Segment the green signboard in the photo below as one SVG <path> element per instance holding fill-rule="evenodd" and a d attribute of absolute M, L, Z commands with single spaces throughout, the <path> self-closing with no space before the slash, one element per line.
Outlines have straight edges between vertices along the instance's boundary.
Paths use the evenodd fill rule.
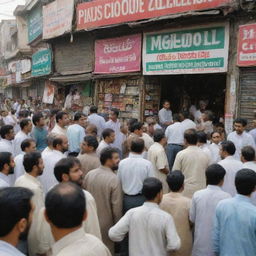
<path fill-rule="evenodd" d="M 46 50 L 41 50 L 32 55 L 32 76 L 35 77 L 40 76 L 47 75 L 51 73 L 52 65 L 52 59 L 51 50 L 49 49 L 44 49 Z"/>
<path fill-rule="evenodd" d="M 143 72 L 145 75 L 160 74 L 208 73 L 225 72 L 227 71 L 228 50 L 229 42 L 229 28 L 228 24 L 205 25 L 195 28 L 196 27 L 188 28 L 183 28 L 179 30 L 172 30 L 157 32 L 146 33 L 144 36 L 143 53 Z"/>
<path fill-rule="evenodd" d="M 33 41 L 39 37 L 42 33 L 43 29 L 43 22 L 42 11 L 42 7 L 40 6 L 36 6 L 38 7 L 33 8 L 29 14 L 27 19 L 28 29 L 28 39 L 29 43 Z"/>

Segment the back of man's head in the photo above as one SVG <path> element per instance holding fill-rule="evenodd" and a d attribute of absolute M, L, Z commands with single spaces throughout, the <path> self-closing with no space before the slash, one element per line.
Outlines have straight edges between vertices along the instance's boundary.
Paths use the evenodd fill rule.
<path fill-rule="evenodd" d="M 187 144 L 192 145 L 196 145 L 198 140 L 197 134 L 195 129 L 189 129 L 185 131 L 184 135 L 185 141 L 186 139 Z"/>
<path fill-rule="evenodd" d="M 242 156 L 245 159 L 243 160 L 250 161 L 254 161 L 255 159 L 255 151 L 253 147 L 250 146 L 246 146 L 242 148 L 241 152 Z"/>
<path fill-rule="evenodd" d="M 91 135 L 88 135 L 84 137 L 84 142 L 86 142 L 88 147 L 93 147 L 96 152 L 96 148 L 97 149 L 99 144 L 96 137 Z"/>
<path fill-rule="evenodd" d="M 132 140 L 131 143 L 131 152 L 137 153 L 138 154 L 142 154 L 143 150 L 144 152 L 145 145 L 144 140 L 139 138 L 136 138 Z"/>
<path fill-rule="evenodd" d="M 60 137 L 55 137 L 53 140 L 52 144 L 53 148 L 55 148 L 59 145 L 62 145 L 63 143 L 63 138 L 59 136 Z"/>
<path fill-rule="evenodd" d="M 256 186 L 256 172 L 250 169 L 242 169 L 238 171 L 235 178 L 235 185 L 238 193 L 245 196 L 250 196 L 253 191 L 254 193 Z"/>
<path fill-rule="evenodd" d="M 154 131 L 153 140 L 154 138 L 154 142 L 161 142 L 164 137 L 165 139 L 165 134 L 163 130 L 161 129 L 157 129 Z"/>
<path fill-rule="evenodd" d="M 36 142 L 32 139 L 26 139 L 22 141 L 21 145 L 21 149 L 24 153 L 26 150 L 26 149 L 30 147 L 33 142 L 35 143 Z"/>
<path fill-rule="evenodd" d="M 143 183 L 142 194 L 145 196 L 146 200 L 150 201 L 154 200 L 157 196 L 162 190 L 162 185 L 161 181 L 156 178 L 152 177 L 148 178 L 146 178 Z"/>
<path fill-rule="evenodd" d="M 42 158 L 41 153 L 36 151 L 37 152 L 31 152 L 24 155 L 23 164 L 24 168 L 27 173 L 31 173 L 33 170 L 34 166 L 38 166 L 39 164 L 39 160 Z"/>
<path fill-rule="evenodd" d="M 29 119 L 23 119 L 22 121 L 21 119 L 20 126 L 21 130 L 22 130 L 32 121 Z"/>
<path fill-rule="evenodd" d="M 0 130 L 0 135 L 4 140 L 6 136 L 7 135 L 9 134 L 12 129 L 13 131 L 13 126 L 9 125 L 5 125 L 1 127 Z"/>
<path fill-rule="evenodd" d="M 90 109 L 90 113 L 97 113 L 98 112 L 98 108 L 95 106 L 91 106 Z"/>
<path fill-rule="evenodd" d="M 184 184 L 184 180 L 185 178 L 181 171 L 177 170 L 173 170 L 169 175 L 168 173 L 167 178 L 166 180 L 171 191 L 173 192 L 177 192 L 181 190 Z"/>
<path fill-rule="evenodd" d="M 12 154 L 9 152 L 0 152 L 0 172 L 3 171 L 3 170 L 5 166 L 5 164 L 10 165 Z"/>
<path fill-rule="evenodd" d="M 218 164 L 213 164 L 209 166 L 208 167 L 205 172 L 206 176 L 207 185 L 219 185 L 224 179 L 224 177 L 226 173 L 225 169 L 220 165 Z"/>
<path fill-rule="evenodd" d="M 109 128 L 107 128 L 103 130 L 102 135 L 102 136 L 104 140 L 108 137 L 110 137 L 112 133 L 115 133 L 113 129 Z"/>
<path fill-rule="evenodd" d="M 143 123 L 139 122 L 133 122 L 135 123 L 131 124 L 130 128 L 130 132 L 132 132 L 132 133 L 137 130 L 141 130 L 143 126 Z"/>
<path fill-rule="evenodd" d="M 228 153 L 228 155 L 232 155 L 231 156 L 235 154 L 236 150 L 236 148 L 233 142 L 231 141 L 223 141 L 221 144 L 222 151 Z"/>
<path fill-rule="evenodd" d="M 205 132 L 199 131 L 197 133 L 198 142 L 204 144 L 208 143 L 207 142 L 207 136 Z"/>
<path fill-rule="evenodd" d="M 0 190 L 0 237 L 4 237 L 8 235 L 12 231 L 16 224 L 18 224 L 22 219 L 26 219 L 29 223 L 29 217 L 32 207 L 31 203 L 31 199 L 33 195 L 32 191 L 26 188 L 18 187 L 8 187 Z"/>
<path fill-rule="evenodd" d="M 80 165 L 80 161 L 77 158 L 73 157 L 67 157 L 62 159 L 57 162 L 54 168 L 54 174 L 56 179 L 60 182 L 64 181 L 62 179 L 63 174 L 65 174 L 69 175 L 70 171 L 75 165 L 76 164 Z"/>
<path fill-rule="evenodd" d="M 57 185 L 53 188 L 47 193 L 45 201 L 45 205 L 47 220 L 56 227 L 60 229 L 69 229 L 79 227 L 81 226 L 84 219 L 86 203 L 85 202 L 85 196 L 83 190 L 75 184 L 68 182 L 64 182 L 66 183 L 61 183 Z"/>
<path fill-rule="evenodd" d="M 60 119 L 61 121 L 66 114 L 67 116 L 67 113 L 63 111 L 59 111 L 56 115 L 56 122 L 59 123 Z"/>

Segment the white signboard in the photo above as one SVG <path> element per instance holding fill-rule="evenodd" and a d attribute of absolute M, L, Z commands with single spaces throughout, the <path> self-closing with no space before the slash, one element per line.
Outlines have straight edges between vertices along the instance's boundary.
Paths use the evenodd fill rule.
<path fill-rule="evenodd" d="M 214 23 L 216 24 L 194 27 L 188 27 L 180 29 L 167 30 L 163 31 L 147 33 L 144 34 L 143 51 L 143 74 L 146 75 L 183 74 L 208 73 L 213 73 L 226 72 L 228 64 L 229 34 L 229 23 Z"/>

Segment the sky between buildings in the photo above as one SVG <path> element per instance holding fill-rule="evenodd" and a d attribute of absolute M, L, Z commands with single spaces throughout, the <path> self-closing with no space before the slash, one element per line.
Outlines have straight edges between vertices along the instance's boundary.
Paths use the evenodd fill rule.
<path fill-rule="evenodd" d="M 0 21 L 4 19 L 14 19 L 13 12 L 17 5 L 21 5 L 25 4 L 25 0 L 0 0 Z"/>

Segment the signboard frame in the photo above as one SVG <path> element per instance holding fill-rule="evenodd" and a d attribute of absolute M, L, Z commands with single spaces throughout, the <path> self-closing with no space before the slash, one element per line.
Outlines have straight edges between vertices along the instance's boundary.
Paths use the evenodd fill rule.
<path fill-rule="evenodd" d="M 32 77 L 36 77 L 40 76 L 49 75 L 52 71 L 52 53 L 50 49 L 41 49 L 32 55 L 32 70 L 31 75 Z"/>

